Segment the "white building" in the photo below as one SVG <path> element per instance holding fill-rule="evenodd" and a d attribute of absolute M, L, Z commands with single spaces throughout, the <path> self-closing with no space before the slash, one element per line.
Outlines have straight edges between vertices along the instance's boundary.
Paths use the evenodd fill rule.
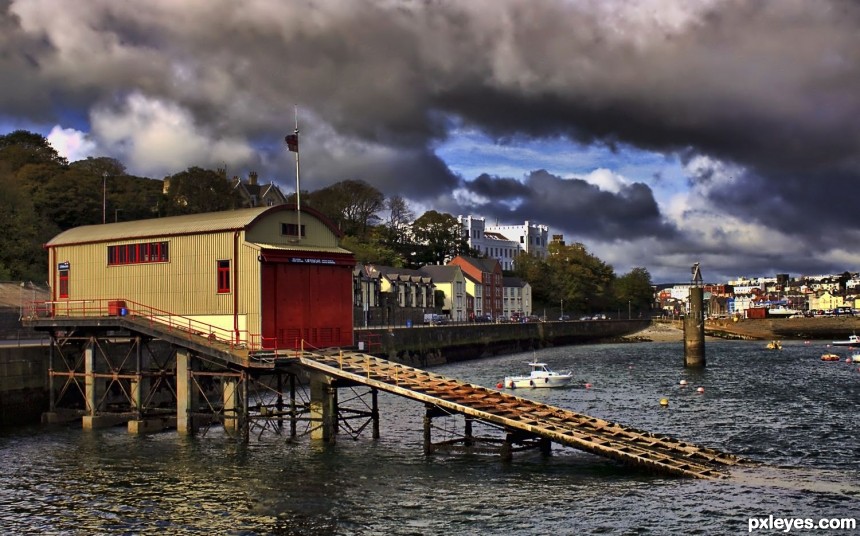
<path fill-rule="evenodd" d="M 462 226 L 470 247 L 491 258 L 498 260 L 503 270 L 508 271 L 513 270 L 515 257 L 523 252 L 541 259 L 547 258 L 547 251 L 549 228 L 545 225 L 540 225 L 525 221 L 523 225 L 487 225 L 485 218 L 470 216 L 458 216 L 458 220 Z"/>

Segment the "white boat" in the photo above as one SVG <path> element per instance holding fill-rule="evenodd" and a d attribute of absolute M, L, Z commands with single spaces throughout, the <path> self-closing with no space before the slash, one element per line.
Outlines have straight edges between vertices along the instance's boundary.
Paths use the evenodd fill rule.
<path fill-rule="evenodd" d="M 788 308 L 784 306 L 780 305 L 781 306 L 773 306 L 768 309 L 767 316 L 777 318 L 787 318 L 798 315 L 802 316 L 802 311 L 795 309 Z"/>
<path fill-rule="evenodd" d="M 860 346 L 860 336 L 854 335 L 850 335 L 848 339 L 846 340 L 833 341 L 832 344 L 836 346 Z"/>
<path fill-rule="evenodd" d="M 851 359 L 853 363 L 860 363 L 860 352 L 855 352 L 851 355 Z"/>
<path fill-rule="evenodd" d="M 572 379 L 572 375 L 570 372 L 560 373 L 551 370 L 546 363 L 534 361 L 528 363 L 531 367 L 530 375 L 506 376 L 504 380 L 504 387 L 509 389 L 522 388 L 550 388 L 566 386 Z"/>

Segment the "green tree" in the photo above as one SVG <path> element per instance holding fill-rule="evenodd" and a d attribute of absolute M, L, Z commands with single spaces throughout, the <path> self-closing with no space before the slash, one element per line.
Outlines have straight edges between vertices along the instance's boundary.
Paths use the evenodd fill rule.
<path fill-rule="evenodd" d="M 571 245 L 549 244 L 549 255 L 546 261 L 550 276 L 550 287 L 555 294 L 554 299 L 560 303 L 563 298 L 565 311 L 583 311 L 588 313 L 596 311 L 606 311 L 615 304 L 612 287 L 615 277 L 612 267 L 588 252 L 583 244 L 577 243 Z"/>
<path fill-rule="evenodd" d="M 402 257 L 392 250 L 386 247 L 376 239 L 366 240 L 348 235 L 345 235 L 341 242 L 341 246 L 353 252 L 355 256 L 356 260 L 359 264 L 376 264 L 397 267 L 402 267 L 404 263 Z"/>
<path fill-rule="evenodd" d="M 13 170 L 17 170 L 28 164 L 52 164 L 58 166 L 68 165 L 66 159 L 60 156 L 43 135 L 22 130 L 18 130 L 5 135 L 0 135 L 0 160 L 4 161 Z"/>
<path fill-rule="evenodd" d="M 241 207 L 241 198 L 225 175 L 216 171 L 204 169 L 197 167 L 191 167 L 184 171 L 171 176 L 166 179 L 169 183 L 165 197 L 159 211 L 161 215 L 166 216 L 223 211 Z"/>
<path fill-rule="evenodd" d="M 457 255 L 469 253 L 468 240 L 463 236 L 461 223 L 452 215 L 431 210 L 426 212 L 412 224 L 412 232 L 415 242 L 415 257 L 409 259 L 410 267 L 420 266 L 427 264 L 444 264 Z"/>
<path fill-rule="evenodd" d="M 618 277 L 614 284 L 615 294 L 618 308 L 628 308 L 629 313 L 638 316 L 640 313 L 650 311 L 651 304 L 653 300 L 653 285 L 650 274 L 646 268 L 640 267 L 635 267 L 628 273 Z"/>
<path fill-rule="evenodd" d="M 329 217 L 345 234 L 366 238 L 372 227 L 380 220 L 378 213 L 385 208 L 385 197 L 380 191 L 363 181 L 345 180 L 311 193 L 304 197 L 309 204 Z"/>

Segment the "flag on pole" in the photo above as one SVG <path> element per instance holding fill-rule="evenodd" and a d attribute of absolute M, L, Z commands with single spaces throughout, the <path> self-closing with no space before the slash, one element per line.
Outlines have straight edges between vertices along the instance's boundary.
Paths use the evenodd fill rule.
<path fill-rule="evenodd" d="M 294 134 L 288 135 L 284 138 L 288 147 L 289 151 L 298 153 L 298 134 Z"/>

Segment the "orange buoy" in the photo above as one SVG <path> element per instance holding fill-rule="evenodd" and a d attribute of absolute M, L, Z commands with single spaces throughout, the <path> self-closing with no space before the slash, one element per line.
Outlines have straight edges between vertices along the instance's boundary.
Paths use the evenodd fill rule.
<path fill-rule="evenodd" d="M 503 386 L 502 382 L 499 382 L 496 387 L 499 389 L 502 389 L 503 387 Z"/>
<path fill-rule="evenodd" d="M 704 389 L 703 387 L 699 387 L 697 390 L 698 393 L 704 393 Z"/>
<path fill-rule="evenodd" d="M 585 387 L 586 389 L 590 389 L 592 386 L 592 384 L 590 383 L 585 383 Z"/>

